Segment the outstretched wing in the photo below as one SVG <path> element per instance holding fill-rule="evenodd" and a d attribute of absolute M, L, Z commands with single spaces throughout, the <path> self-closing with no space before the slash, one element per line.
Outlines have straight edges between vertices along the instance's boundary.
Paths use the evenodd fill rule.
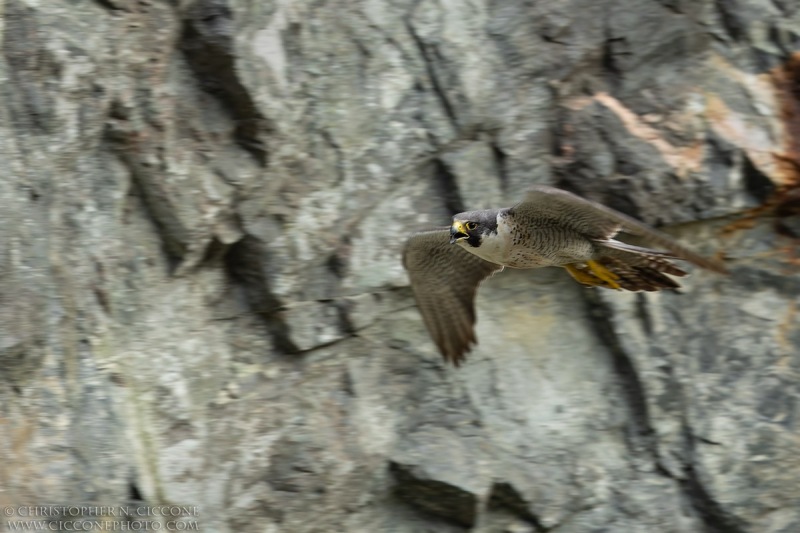
<path fill-rule="evenodd" d="M 598 203 L 585 199 L 566 191 L 546 186 L 533 186 L 527 194 L 525 200 L 512 208 L 512 212 L 521 216 L 540 219 L 544 217 L 559 221 L 563 226 L 601 242 L 609 240 L 618 232 L 622 231 L 639 236 L 655 245 L 663 248 L 674 256 L 715 272 L 727 274 L 727 270 L 721 262 L 701 256 L 679 243 L 669 236 L 631 217 Z"/>
<path fill-rule="evenodd" d="M 479 284 L 495 272 L 502 270 L 503 266 L 486 261 L 456 245 L 449 244 L 449 230 L 439 230 L 414 234 L 406 243 L 403 254 L 403 264 L 409 274 L 412 290 L 422 317 L 431 336 L 445 360 L 459 366 L 476 340 L 474 329 L 475 319 L 474 299 Z"/>

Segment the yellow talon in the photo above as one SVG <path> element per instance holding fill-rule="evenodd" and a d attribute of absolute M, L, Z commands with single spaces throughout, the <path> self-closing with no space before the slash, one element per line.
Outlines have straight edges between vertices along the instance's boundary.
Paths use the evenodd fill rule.
<path fill-rule="evenodd" d="M 617 289 L 621 289 L 621 286 L 616 282 L 619 278 L 618 276 L 596 261 L 590 260 L 586 262 L 588 269 L 598 278 L 606 283 L 609 288 Z"/>
<path fill-rule="evenodd" d="M 576 281 L 588 286 L 598 286 L 606 288 L 620 289 L 621 287 L 617 282 L 618 276 L 600 264 L 594 261 L 588 261 L 586 265 L 576 266 L 576 264 L 563 265 Z"/>
<path fill-rule="evenodd" d="M 576 281 L 585 285 L 592 286 L 602 285 L 601 280 L 598 279 L 593 275 L 577 267 L 573 264 L 564 265 L 564 267 Z"/>

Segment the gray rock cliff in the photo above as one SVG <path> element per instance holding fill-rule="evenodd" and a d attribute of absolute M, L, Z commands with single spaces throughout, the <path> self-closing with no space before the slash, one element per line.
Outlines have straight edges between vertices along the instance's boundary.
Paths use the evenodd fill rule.
<path fill-rule="evenodd" d="M 61 503 L 198 505 L 204 531 L 569 533 L 612 532 L 794 533 L 800 530 L 800 261 L 800 4 L 795 0 L 330 0 L 58 1 L 4 0 L 0 22 L 0 150 L 4 161 L 0 192 L 0 506 Z M 417 229 L 446 224 L 453 212 L 512 204 L 531 183 L 555 183 L 657 225 L 709 255 L 725 255 L 732 277 L 693 270 L 680 293 L 632 294 L 582 288 L 561 270 L 507 271 L 484 283 L 477 300 L 479 345 L 461 369 L 444 367 L 415 308 L 399 256 L 405 237 Z"/>

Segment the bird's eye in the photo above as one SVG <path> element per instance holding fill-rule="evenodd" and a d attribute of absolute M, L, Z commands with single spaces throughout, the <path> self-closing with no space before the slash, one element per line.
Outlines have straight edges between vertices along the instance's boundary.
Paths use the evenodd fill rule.
<path fill-rule="evenodd" d="M 478 224 L 475 222 L 470 222 L 472 221 L 465 223 L 466 229 L 471 231 L 476 229 Z"/>

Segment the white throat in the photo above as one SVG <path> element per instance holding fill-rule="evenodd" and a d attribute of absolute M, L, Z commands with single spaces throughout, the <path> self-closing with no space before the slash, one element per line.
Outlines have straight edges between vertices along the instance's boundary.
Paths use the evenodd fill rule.
<path fill-rule="evenodd" d="M 483 236 L 480 246 L 476 247 L 472 247 L 464 240 L 457 243 L 469 252 L 495 264 L 505 264 L 509 248 L 510 238 L 510 234 L 507 230 L 505 223 L 498 215 L 498 232 Z"/>

